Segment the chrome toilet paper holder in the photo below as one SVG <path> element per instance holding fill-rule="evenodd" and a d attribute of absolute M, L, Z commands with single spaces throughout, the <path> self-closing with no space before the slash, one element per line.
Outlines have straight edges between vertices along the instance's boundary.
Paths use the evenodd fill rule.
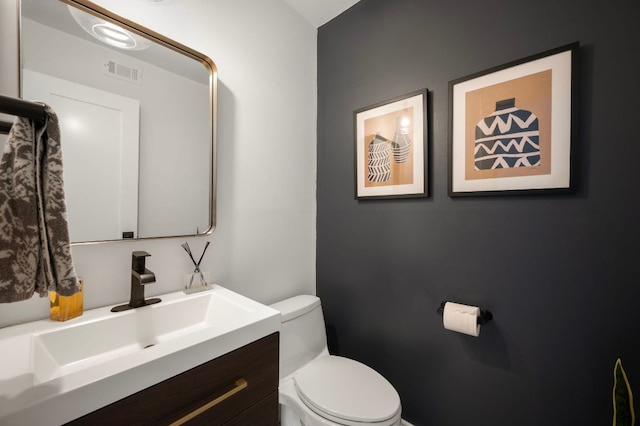
<path fill-rule="evenodd" d="M 480 315 L 478 316 L 477 321 L 478 325 L 483 325 L 493 319 L 493 315 L 490 311 L 481 309 L 480 311 Z M 449 301 L 442 301 L 439 308 L 438 307 L 437 312 L 439 315 L 443 315 L 445 304 Z"/>

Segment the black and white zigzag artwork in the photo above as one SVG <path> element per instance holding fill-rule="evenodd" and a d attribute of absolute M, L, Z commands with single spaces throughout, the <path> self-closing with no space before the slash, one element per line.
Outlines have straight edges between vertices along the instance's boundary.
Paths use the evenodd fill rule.
<path fill-rule="evenodd" d="M 367 160 L 368 180 L 371 182 L 385 182 L 391 179 L 391 169 L 389 147 L 388 140 L 379 134 L 377 134 L 369 145 L 369 151 Z"/>
<path fill-rule="evenodd" d="M 483 170 L 540 166 L 539 127 L 538 119 L 534 113 L 526 110 L 515 107 L 515 97 L 496 102 L 496 111 L 479 121 L 476 126 L 475 133 L 474 161 L 476 170 Z"/>

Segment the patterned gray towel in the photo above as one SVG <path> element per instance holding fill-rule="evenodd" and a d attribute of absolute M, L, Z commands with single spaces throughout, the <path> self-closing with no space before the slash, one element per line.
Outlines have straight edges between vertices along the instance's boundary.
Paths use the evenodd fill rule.
<path fill-rule="evenodd" d="M 0 161 L 0 303 L 14 302 L 30 299 L 36 291 L 43 298 L 49 289 L 68 297 L 81 289 L 72 263 L 63 183 L 62 158 L 58 120 L 54 111 L 48 105 L 45 109 L 47 115 L 46 124 L 36 127 L 31 120 L 18 117 L 11 130 Z"/>

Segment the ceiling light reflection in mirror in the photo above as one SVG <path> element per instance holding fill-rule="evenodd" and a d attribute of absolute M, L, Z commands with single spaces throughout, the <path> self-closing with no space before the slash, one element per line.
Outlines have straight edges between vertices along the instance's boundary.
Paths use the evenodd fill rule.
<path fill-rule="evenodd" d="M 117 48 L 129 50 L 142 50 L 151 47 L 151 41 L 126 30 L 120 26 L 84 12 L 69 5 L 67 7 L 71 15 L 78 25 L 90 35 L 101 41 Z"/>

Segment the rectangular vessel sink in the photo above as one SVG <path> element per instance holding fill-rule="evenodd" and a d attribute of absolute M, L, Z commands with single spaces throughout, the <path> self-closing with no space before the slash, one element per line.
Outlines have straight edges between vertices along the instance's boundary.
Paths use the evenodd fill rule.
<path fill-rule="evenodd" d="M 176 338 L 190 334 L 210 326 L 209 319 L 213 319 L 215 312 L 219 314 L 225 310 L 232 318 L 234 310 L 229 308 L 225 300 L 218 297 L 213 297 L 213 293 L 209 292 L 175 300 L 166 300 L 159 304 L 131 310 L 121 314 L 116 314 L 53 331 L 35 335 L 33 345 L 34 383 L 41 383 L 56 377 L 86 368 L 132 352 L 139 351 Z"/>
<path fill-rule="evenodd" d="M 0 350 L 4 362 L 0 364 L 0 425 L 29 424 L 37 418 L 48 418 L 52 423 L 61 424 L 157 383 L 279 330 L 281 314 L 273 309 L 215 284 L 212 290 L 187 295 L 183 291 L 161 295 L 160 303 L 117 313 L 111 312 L 109 307 L 88 310 L 82 316 L 63 323 L 47 320 L 43 320 L 0 329 Z M 70 410 L 51 410 L 65 401 L 69 402 Z M 91 395 L 84 406 L 78 404 L 78 398 L 85 399 L 85 395 Z"/>

